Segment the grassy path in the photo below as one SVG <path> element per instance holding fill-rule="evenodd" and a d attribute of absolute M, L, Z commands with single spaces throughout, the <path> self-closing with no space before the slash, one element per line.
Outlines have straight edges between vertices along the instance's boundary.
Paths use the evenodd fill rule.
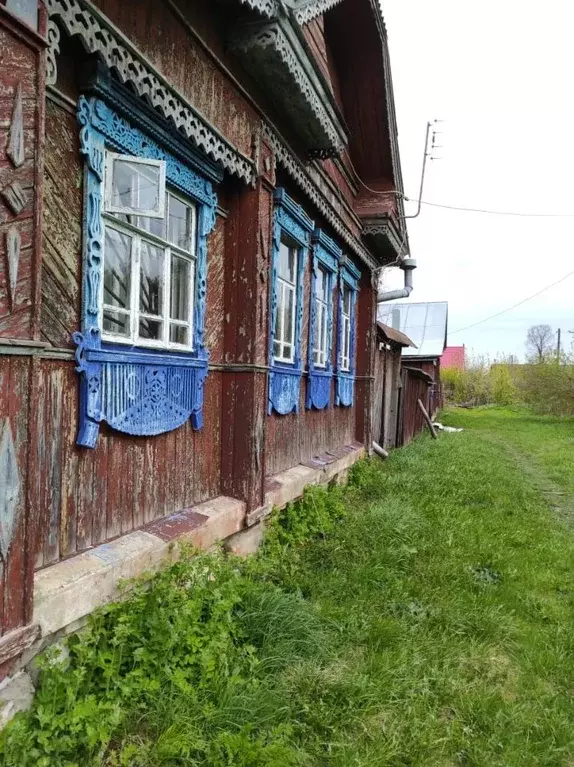
<path fill-rule="evenodd" d="M 574 528 L 574 418 L 538 417 L 526 412 L 498 408 L 481 410 L 468 414 L 458 410 L 451 411 L 451 419 L 479 428 L 481 436 L 504 447 L 528 482 L 540 493 L 560 519 Z"/>
<path fill-rule="evenodd" d="M 445 420 L 466 430 L 433 441 L 424 436 L 386 461 L 365 461 L 355 469 L 349 489 L 311 489 L 302 503 L 275 517 L 261 555 L 245 564 L 217 555 L 193 557 L 161 575 L 131 598 L 94 619 L 91 632 L 73 644 L 69 664 L 45 671 L 34 710 L 11 726 L 0 741 L 0 764 L 10 767 L 461 767 L 574 767 L 574 468 L 574 420 L 555 420 L 501 410 L 450 411 Z"/>

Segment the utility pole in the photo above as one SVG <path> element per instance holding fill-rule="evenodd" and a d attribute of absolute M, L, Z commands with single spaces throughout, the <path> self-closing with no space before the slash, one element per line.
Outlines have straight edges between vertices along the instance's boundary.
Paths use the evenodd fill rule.
<path fill-rule="evenodd" d="M 559 327 L 557 334 L 557 356 L 558 362 L 560 365 L 561 345 L 561 330 Z"/>

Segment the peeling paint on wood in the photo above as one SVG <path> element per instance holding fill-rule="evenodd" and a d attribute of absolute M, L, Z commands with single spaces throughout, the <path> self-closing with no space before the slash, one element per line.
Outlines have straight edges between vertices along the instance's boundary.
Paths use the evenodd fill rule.
<path fill-rule="evenodd" d="M 11 226 L 6 235 L 7 246 L 8 271 L 11 307 L 14 308 L 16 301 L 16 289 L 18 277 L 18 271 L 21 247 L 21 238 L 20 233 L 17 227 Z"/>
<path fill-rule="evenodd" d="M 25 157 L 24 132 L 23 120 L 22 97 L 22 84 L 18 83 L 15 91 L 14 102 L 7 153 L 14 167 L 18 168 L 24 163 Z"/>
<path fill-rule="evenodd" d="M 20 480 L 10 421 L 6 418 L 0 424 L 0 553 L 5 562 L 9 552 L 17 522 L 17 514 L 20 491 Z"/>

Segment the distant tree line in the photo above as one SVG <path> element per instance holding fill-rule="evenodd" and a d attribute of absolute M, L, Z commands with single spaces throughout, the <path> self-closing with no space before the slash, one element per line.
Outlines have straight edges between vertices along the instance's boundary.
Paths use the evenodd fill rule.
<path fill-rule="evenodd" d="M 527 364 L 518 364 L 515 356 L 493 362 L 486 358 L 477 357 L 467 360 L 464 370 L 449 368 L 440 371 L 447 402 L 472 406 L 494 404 L 507 406 L 522 404 L 532 407 L 536 412 L 558 415 L 574 415 L 574 355 L 558 349 L 555 342 L 556 336 L 548 324 L 529 327 L 526 340 Z"/>

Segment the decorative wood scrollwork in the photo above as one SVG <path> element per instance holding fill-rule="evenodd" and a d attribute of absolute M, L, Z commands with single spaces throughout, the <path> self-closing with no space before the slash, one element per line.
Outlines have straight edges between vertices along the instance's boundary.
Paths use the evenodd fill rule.
<path fill-rule="evenodd" d="M 81 376 L 80 421 L 78 444 L 88 447 L 96 446 L 100 422 L 105 421 L 113 428 L 132 435 L 154 435 L 175 429 L 191 418 L 194 429 L 202 428 L 203 388 L 208 368 L 208 353 L 204 344 L 204 333 L 207 284 L 207 239 L 215 224 L 217 200 L 211 183 L 158 144 L 100 99 L 81 97 L 78 107 L 81 151 L 85 158 L 86 192 L 84 219 L 84 262 L 82 332 L 75 334 L 77 369 Z M 99 322 L 99 300 L 102 270 L 104 226 L 102 218 L 105 147 L 135 156 L 165 160 L 167 180 L 197 203 L 199 224 L 196 266 L 196 285 L 193 354 L 158 352 L 102 343 Z"/>

